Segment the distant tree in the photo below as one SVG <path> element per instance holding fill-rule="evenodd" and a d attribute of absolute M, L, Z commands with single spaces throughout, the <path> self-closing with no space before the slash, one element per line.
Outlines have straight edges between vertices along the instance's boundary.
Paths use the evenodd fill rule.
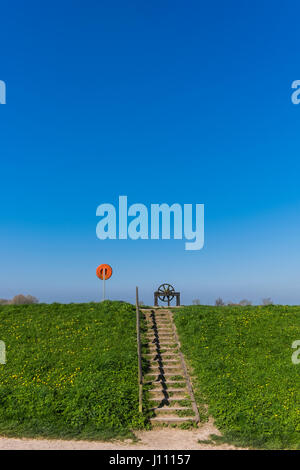
<path fill-rule="evenodd" d="M 28 304 L 34 304 L 39 302 L 37 298 L 33 296 L 29 295 L 25 296 L 21 294 L 18 294 L 20 295 L 16 295 L 11 301 L 11 304 L 17 305 Z"/>
<path fill-rule="evenodd" d="M 244 299 L 240 301 L 239 304 L 241 306 L 248 306 L 252 305 L 252 302 L 246 299 Z"/>
<path fill-rule="evenodd" d="M 193 305 L 200 305 L 201 303 L 200 304 L 200 299 L 194 299 L 192 302 Z"/>
<path fill-rule="evenodd" d="M 273 302 L 271 298 L 263 298 L 262 301 L 262 305 L 266 306 L 269 305 L 273 305 Z"/>
<path fill-rule="evenodd" d="M 26 298 L 27 298 L 27 302 L 31 304 L 35 304 L 40 302 L 39 301 L 36 297 L 31 295 L 27 295 Z"/>
<path fill-rule="evenodd" d="M 26 302 L 26 297 L 24 295 L 20 294 L 15 296 L 14 296 L 12 300 L 11 301 L 12 304 L 16 305 L 25 304 Z"/>
<path fill-rule="evenodd" d="M 215 304 L 217 306 L 224 306 L 225 304 L 222 298 L 220 297 L 216 299 Z"/>
<path fill-rule="evenodd" d="M 6 305 L 10 303 L 10 301 L 6 299 L 0 299 L 0 305 Z"/>

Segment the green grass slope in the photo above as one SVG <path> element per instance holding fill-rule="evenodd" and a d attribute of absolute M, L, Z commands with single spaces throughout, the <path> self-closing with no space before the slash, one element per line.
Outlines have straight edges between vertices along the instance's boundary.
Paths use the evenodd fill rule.
<path fill-rule="evenodd" d="M 214 418 L 217 426 L 223 434 L 225 440 L 241 445 L 266 448 L 300 449 L 300 365 L 293 365 L 291 358 L 293 341 L 300 340 L 300 307 L 273 306 L 263 307 L 205 307 L 200 306 L 183 308 L 175 313 L 175 319 L 182 345 L 182 349 L 194 371 L 194 385 L 199 406 L 206 402 L 209 406 L 209 412 Z"/>
<path fill-rule="evenodd" d="M 129 435 L 131 429 L 145 427 L 145 420 L 138 412 L 137 357 L 135 308 L 128 304 L 107 301 L 100 304 L 67 304 L 8 306 L 0 307 L 0 339 L 6 343 L 7 355 L 7 363 L 0 366 L 0 434 L 12 436 L 42 436 L 66 438 L 85 438 L 102 439 Z"/>

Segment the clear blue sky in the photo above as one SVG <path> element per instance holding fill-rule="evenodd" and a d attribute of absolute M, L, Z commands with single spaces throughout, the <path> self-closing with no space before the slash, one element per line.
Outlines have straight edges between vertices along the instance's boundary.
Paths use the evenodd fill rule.
<path fill-rule="evenodd" d="M 107 286 L 110 298 L 133 300 L 135 285 L 140 285 L 142 301 L 151 302 L 153 290 L 162 282 L 169 282 L 182 292 L 182 302 L 187 303 L 198 297 L 202 303 L 213 303 L 218 296 L 234 302 L 246 297 L 255 302 L 268 295 L 280 303 L 300 303 L 300 204 L 299 181 L 300 159 L 300 106 L 291 104 L 291 83 L 300 78 L 299 49 L 299 2 L 265 1 L 113 1 L 54 1 L 46 3 L 35 1 L 14 1 L 1 5 L 0 43 L 1 47 L 0 78 L 7 83 L 7 105 L 0 105 L 1 205 L 0 298 L 8 298 L 18 293 L 35 295 L 42 301 L 85 301 L 101 299 L 101 286 L 95 275 L 96 266 L 104 261 L 113 265 L 114 273 Z M 101 241 L 96 238 L 96 207 L 103 202 L 116 203 L 119 195 L 127 195 L 130 203 L 205 203 L 205 247 L 199 252 L 184 251 L 184 241 Z"/>

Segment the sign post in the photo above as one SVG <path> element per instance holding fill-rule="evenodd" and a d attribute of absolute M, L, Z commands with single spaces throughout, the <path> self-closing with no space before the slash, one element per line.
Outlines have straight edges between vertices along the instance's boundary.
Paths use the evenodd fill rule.
<path fill-rule="evenodd" d="M 99 279 L 103 280 L 103 302 L 105 299 L 105 280 L 109 279 L 111 277 L 112 273 L 112 269 L 110 265 L 106 264 L 102 264 L 98 266 L 96 270 L 96 274 Z"/>
<path fill-rule="evenodd" d="M 106 270 L 104 267 L 103 274 L 103 300 L 105 300 L 105 282 L 106 274 Z"/>

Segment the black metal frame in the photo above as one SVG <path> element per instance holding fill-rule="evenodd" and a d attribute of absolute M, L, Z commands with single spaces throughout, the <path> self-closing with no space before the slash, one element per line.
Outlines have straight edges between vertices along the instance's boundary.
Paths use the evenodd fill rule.
<path fill-rule="evenodd" d="M 176 297 L 176 306 L 180 306 L 180 293 L 175 291 L 174 287 L 170 284 L 164 283 L 163 285 L 162 283 L 154 293 L 154 306 L 158 306 L 158 300 L 160 300 L 163 302 L 168 302 L 168 306 L 170 306 L 170 303 L 173 298 Z"/>

